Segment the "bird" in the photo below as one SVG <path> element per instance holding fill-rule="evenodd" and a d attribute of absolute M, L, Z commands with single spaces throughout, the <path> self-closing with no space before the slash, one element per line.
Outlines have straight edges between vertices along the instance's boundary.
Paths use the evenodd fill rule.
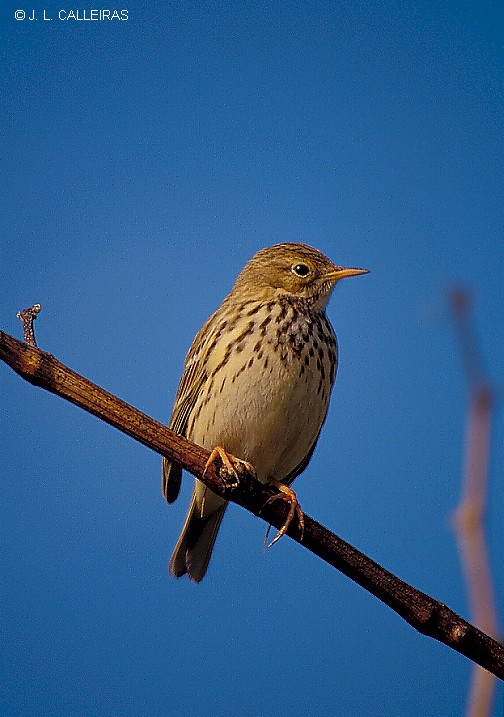
<path fill-rule="evenodd" d="M 230 292 L 196 335 L 187 354 L 169 425 L 172 430 L 211 452 L 209 462 L 220 460 L 227 472 L 236 476 L 242 467 L 255 473 L 259 481 L 276 486 L 281 491 L 272 498 L 282 498 L 290 504 L 288 520 L 274 540 L 282 536 L 296 511 L 303 529 L 302 512 L 290 484 L 309 464 L 325 419 L 338 365 L 338 343 L 325 311 L 335 284 L 342 279 L 368 273 L 367 269 L 347 268 L 335 264 L 321 252 L 306 244 L 284 242 L 259 250 L 248 262 L 238 276 Z M 228 503 L 196 479 L 185 523 L 169 563 L 169 573 L 177 578 L 186 575 L 197 584 L 205 576 L 219 528 Z M 181 484 L 182 468 L 165 457 L 162 468 L 162 493 L 168 503 L 173 503 L 178 496 Z"/>

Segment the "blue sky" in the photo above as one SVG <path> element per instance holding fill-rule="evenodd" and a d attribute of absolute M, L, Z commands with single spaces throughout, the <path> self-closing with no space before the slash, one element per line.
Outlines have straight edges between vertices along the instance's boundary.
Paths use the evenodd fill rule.
<path fill-rule="evenodd" d="M 38 344 L 74 369 L 163 422 L 169 417 L 185 354 L 197 330 L 229 290 L 237 273 L 257 249 L 281 241 L 302 241 L 316 246 L 339 264 L 370 268 L 370 275 L 338 286 L 327 310 L 340 342 L 340 365 L 329 414 L 317 451 L 296 487 L 303 509 L 398 575 L 470 618 L 449 516 L 458 502 L 467 394 L 459 356 L 446 310 L 446 287 L 460 281 L 472 291 L 480 347 L 490 379 L 502 393 L 503 338 L 502 79 L 501 16 L 494 2 L 379 3 L 365 2 L 118 2 L 128 10 L 128 21 L 57 20 L 62 4 L 7 1 L 2 9 L 1 108 L 3 135 L 0 329 L 21 337 L 16 311 L 38 301 L 44 307 L 36 323 Z M 290 715 L 365 716 L 461 715 L 465 702 L 471 663 L 442 645 L 420 635 L 376 599 L 286 538 L 263 555 L 264 523 L 234 506 L 227 513 L 208 575 L 200 585 L 167 577 L 167 561 L 184 519 L 193 479 L 187 475 L 179 502 L 168 508 L 161 498 L 160 457 L 69 404 L 30 385 L 3 366 L 0 381 L 2 465 L 1 535 L 2 603 L 2 714 L 13 715 L 231 715 L 238 717 Z M 501 618 L 504 592 L 502 403 L 495 412 L 489 485 L 488 536 Z M 13 18 L 19 8 L 39 14 L 37 22 Z M 499 716 L 504 698 L 501 685 L 494 712 Z M 40 20 L 44 8 L 53 22 Z"/>

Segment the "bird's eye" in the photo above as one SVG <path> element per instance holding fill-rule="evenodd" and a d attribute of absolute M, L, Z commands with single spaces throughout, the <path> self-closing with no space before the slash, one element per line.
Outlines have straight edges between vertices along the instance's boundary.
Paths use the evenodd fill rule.
<path fill-rule="evenodd" d="M 298 276 L 301 277 L 305 277 L 310 273 L 310 269 L 306 264 L 300 263 L 295 265 L 292 268 L 292 272 Z"/>

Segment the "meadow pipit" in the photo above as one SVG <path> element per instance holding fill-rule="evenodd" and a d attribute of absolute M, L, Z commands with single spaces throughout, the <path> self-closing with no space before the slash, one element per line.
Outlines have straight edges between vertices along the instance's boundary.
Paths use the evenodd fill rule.
<path fill-rule="evenodd" d="M 169 426 L 173 430 L 212 452 L 211 461 L 218 455 L 232 473 L 234 461 L 229 454 L 253 465 L 261 482 L 276 484 L 291 505 L 290 519 L 298 506 L 295 494 L 288 486 L 307 467 L 326 416 L 338 361 L 338 349 L 335 335 L 324 311 L 336 282 L 343 278 L 365 274 L 368 270 L 338 267 L 316 249 L 297 243 L 283 243 L 259 251 L 245 266 L 223 303 L 198 332 L 187 355 Z M 179 577 L 186 574 L 197 583 L 204 577 L 227 503 L 196 480 L 186 521 L 169 564 L 170 574 Z M 163 495 L 170 504 L 179 494 L 182 470 L 179 466 L 163 458 Z"/>

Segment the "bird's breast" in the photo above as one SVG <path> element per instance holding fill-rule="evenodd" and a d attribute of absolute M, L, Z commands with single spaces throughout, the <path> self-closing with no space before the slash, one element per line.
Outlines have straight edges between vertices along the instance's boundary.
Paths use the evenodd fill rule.
<path fill-rule="evenodd" d="M 220 331 L 218 340 L 207 358 L 207 378 L 196 401 L 188 424 L 187 437 L 210 450 L 218 444 L 238 457 L 252 462 L 260 480 L 283 479 L 301 463 L 315 441 L 326 415 L 337 366 L 337 343 L 331 326 L 324 314 L 306 315 L 293 306 L 273 304 L 265 310 L 251 308 L 227 331 Z"/>

